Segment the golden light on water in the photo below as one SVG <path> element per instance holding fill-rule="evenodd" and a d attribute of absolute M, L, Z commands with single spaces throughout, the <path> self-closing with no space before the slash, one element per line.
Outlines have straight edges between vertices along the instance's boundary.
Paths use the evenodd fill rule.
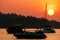
<path fill-rule="evenodd" d="M 49 16 L 53 16 L 54 15 L 54 11 L 55 10 L 52 9 L 48 10 L 48 14 Z"/>
<path fill-rule="evenodd" d="M 33 28 L 26 28 L 21 30 L 24 30 L 22 31 L 31 32 L 35 32 L 41 29 Z"/>

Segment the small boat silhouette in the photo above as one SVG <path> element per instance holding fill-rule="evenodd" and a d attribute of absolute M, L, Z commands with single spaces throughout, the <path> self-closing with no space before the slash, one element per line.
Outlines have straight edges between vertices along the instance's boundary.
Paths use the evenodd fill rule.
<path fill-rule="evenodd" d="M 55 31 L 52 27 L 51 25 L 47 25 L 42 29 L 44 30 L 39 30 L 45 33 L 55 33 Z"/>
<path fill-rule="evenodd" d="M 20 32 L 23 33 L 22 28 L 19 27 L 21 26 L 10 26 L 12 25 L 8 26 L 8 28 L 6 29 L 8 33 L 9 34 L 20 33 Z"/>
<path fill-rule="evenodd" d="M 19 39 L 23 39 L 21 38 L 26 39 L 45 39 L 47 37 L 43 32 L 37 33 L 31 33 L 25 32 L 27 33 L 14 33 L 14 37 L 15 36 Z"/>

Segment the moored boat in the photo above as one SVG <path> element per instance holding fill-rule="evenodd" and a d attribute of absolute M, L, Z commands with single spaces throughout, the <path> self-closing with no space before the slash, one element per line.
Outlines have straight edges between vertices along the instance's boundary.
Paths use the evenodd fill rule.
<path fill-rule="evenodd" d="M 39 32 L 41 33 L 14 33 L 14 37 L 15 36 L 19 39 L 23 39 L 21 38 L 26 39 L 45 39 L 47 36 L 43 33 Z"/>
<path fill-rule="evenodd" d="M 20 33 L 20 32 L 23 33 L 22 28 L 18 28 L 21 26 L 8 26 L 8 28 L 6 29 L 8 33 L 9 34 Z"/>
<path fill-rule="evenodd" d="M 42 31 L 41 29 L 42 32 L 47 33 L 55 33 L 55 30 L 53 29 L 51 25 L 46 25 L 43 29 Z"/>

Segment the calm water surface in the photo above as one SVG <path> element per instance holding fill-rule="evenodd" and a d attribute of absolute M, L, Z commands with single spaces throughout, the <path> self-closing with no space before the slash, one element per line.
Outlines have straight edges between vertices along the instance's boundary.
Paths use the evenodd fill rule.
<path fill-rule="evenodd" d="M 44 33 L 48 36 L 47 37 L 46 39 L 18 39 L 12 34 L 8 34 L 6 30 L 7 29 L 0 29 L 0 40 L 60 40 L 60 29 L 55 29 L 56 33 Z"/>

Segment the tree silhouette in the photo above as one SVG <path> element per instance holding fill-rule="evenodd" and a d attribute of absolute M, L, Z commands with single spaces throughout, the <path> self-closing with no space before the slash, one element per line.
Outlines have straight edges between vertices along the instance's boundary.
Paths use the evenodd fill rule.
<path fill-rule="evenodd" d="M 46 25 L 52 25 L 54 28 L 60 28 L 60 22 L 54 21 L 55 20 L 49 21 L 48 19 L 42 18 L 38 18 L 31 16 L 18 15 L 15 13 L 7 13 L 9 14 L 5 13 L 7 14 L 0 12 L 0 27 L 7 27 L 9 25 L 18 25 L 16 26 L 21 25 L 19 26 L 24 28 L 27 27 L 29 28 L 30 27 L 42 28 Z M 58 26 L 59 27 L 57 27 L 57 26 Z"/>

